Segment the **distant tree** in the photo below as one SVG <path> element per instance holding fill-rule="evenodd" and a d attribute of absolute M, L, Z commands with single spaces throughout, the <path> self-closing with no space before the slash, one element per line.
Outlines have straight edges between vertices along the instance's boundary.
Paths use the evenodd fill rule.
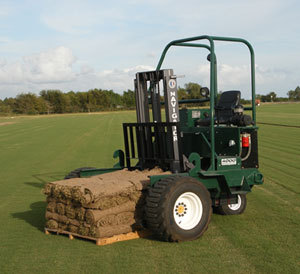
<path fill-rule="evenodd" d="M 3 104 L 1 105 L 0 106 L 0 113 L 7 114 L 12 113 L 13 112 L 12 108 L 8 105 Z"/>
<path fill-rule="evenodd" d="M 129 90 L 123 92 L 122 101 L 122 102 L 125 107 L 131 109 L 129 108 L 134 108 L 135 104 L 135 92 L 131 90 L 127 89 Z"/>
<path fill-rule="evenodd" d="M 251 100 L 249 100 L 241 98 L 240 101 L 241 104 L 244 105 L 251 104 Z"/>
<path fill-rule="evenodd" d="M 77 92 L 76 95 L 80 109 L 81 109 L 81 112 L 87 112 L 88 110 L 88 105 L 87 107 L 88 101 L 88 96 L 87 92 Z"/>
<path fill-rule="evenodd" d="M 196 83 L 190 82 L 186 84 L 185 85 L 185 89 L 188 95 L 189 99 L 198 99 L 202 97 L 201 92 L 200 94 L 201 85 L 200 85 Z"/>
<path fill-rule="evenodd" d="M 1 100 L 0 101 L 0 113 L 7 114 L 12 112 L 12 110 L 10 106 L 5 104 L 5 102 Z"/>
<path fill-rule="evenodd" d="M 277 95 L 276 94 L 275 92 L 270 92 L 267 96 L 271 97 L 270 98 L 270 101 L 273 102 L 277 101 L 276 100 Z"/>
<path fill-rule="evenodd" d="M 83 111 L 80 104 L 78 93 L 76 93 L 73 91 L 69 91 L 66 95 L 68 98 L 69 105 L 68 108 L 68 112 L 81 112 Z"/>
<path fill-rule="evenodd" d="M 36 110 L 37 110 L 39 114 L 47 114 L 45 113 L 49 114 L 49 107 L 50 107 L 48 102 L 41 97 L 37 97 L 37 99 L 35 103 L 36 105 Z"/>
<path fill-rule="evenodd" d="M 66 113 L 69 107 L 70 101 L 68 100 L 68 96 L 60 91 L 61 90 L 43 90 L 40 92 L 40 96 L 45 100 L 49 102 L 51 109 L 54 113 Z"/>
<path fill-rule="evenodd" d="M 186 98 L 188 98 L 188 94 L 185 88 L 183 88 L 179 87 L 178 90 L 178 100 L 188 99 Z"/>
<path fill-rule="evenodd" d="M 5 98 L 3 101 L 3 103 L 6 107 L 6 111 L 5 111 L 6 113 L 11 112 L 15 112 L 16 102 L 16 98 Z"/>
<path fill-rule="evenodd" d="M 289 100 L 289 98 L 287 97 L 276 97 L 276 102 L 288 102 Z"/>
<path fill-rule="evenodd" d="M 103 90 L 99 89 L 92 89 L 94 90 L 89 90 L 87 96 L 87 103 L 88 111 L 94 111 L 105 110 L 109 109 L 110 105 L 110 96 L 108 92 L 108 91 Z"/>
<path fill-rule="evenodd" d="M 47 111 L 47 106 L 45 100 L 41 97 L 39 97 L 35 94 L 31 93 L 27 93 L 25 94 L 21 94 L 17 95 L 15 105 L 15 112 L 21 114 L 37 114 L 46 113 Z"/>
<path fill-rule="evenodd" d="M 116 93 L 115 93 L 111 90 L 109 90 L 108 93 L 109 98 L 110 102 L 110 109 L 114 109 L 118 107 L 122 104 L 122 98 L 120 94 Z"/>
<path fill-rule="evenodd" d="M 300 88 L 298 85 L 295 90 L 292 90 L 288 91 L 287 95 L 288 95 L 289 100 L 294 101 L 300 101 Z"/>
<path fill-rule="evenodd" d="M 276 102 L 277 100 L 277 96 L 275 92 L 271 92 L 266 95 L 261 95 L 260 100 L 263 102 Z"/>
<path fill-rule="evenodd" d="M 135 108 L 135 92 L 131 90 L 124 91 L 122 95 L 116 93 L 112 90 L 92 89 L 88 91 L 77 92 L 71 91 L 64 93 L 59 90 L 42 90 L 39 97 L 32 93 L 20 94 L 15 97 L 17 98 L 5 98 L 4 100 L 0 100 L 0 113 L 40 114 L 43 113 L 61 113 L 84 112 L 108 110 L 113 110 L 122 107 L 129 109 Z M 200 99 L 204 97 L 200 94 L 201 85 L 193 82 L 189 82 L 184 85 L 184 87 L 178 87 L 178 100 L 189 99 Z M 259 99 L 263 102 L 270 102 L 291 100 L 294 101 L 300 101 L 300 88 L 298 85 L 295 90 L 290 90 L 287 94 L 289 98 L 279 97 L 278 98 L 276 92 L 270 92 L 266 95 L 257 94 L 255 99 Z M 208 102 L 199 104 L 197 103 L 190 105 L 193 106 L 206 105 L 210 103 Z M 241 99 L 242 104 L 247 104 L 251 101 Z M 221 90 L 217 95 L 217 101 L 221 95 Z M 164 100 L 163 95 L 160 100 Z"/>

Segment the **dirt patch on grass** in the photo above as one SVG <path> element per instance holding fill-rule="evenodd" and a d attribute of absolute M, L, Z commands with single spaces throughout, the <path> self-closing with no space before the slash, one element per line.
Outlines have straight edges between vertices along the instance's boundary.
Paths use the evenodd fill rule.
<path fill-rule="evenodd" d="M 0 121 L 0 126 L 11 125 L 9 124 L 14 124 L 17 122 L 3 122 L 1 123 Z"/>

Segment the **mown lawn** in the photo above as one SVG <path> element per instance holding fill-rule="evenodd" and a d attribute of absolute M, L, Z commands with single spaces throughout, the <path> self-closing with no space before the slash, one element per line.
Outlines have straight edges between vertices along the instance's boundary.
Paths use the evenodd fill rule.
<path fill-rule="evenodd" d="M 208 231 L 199 240 L 177 244 L 161 242 L 154 239 L 139 239 L 101 247 L 97 246 L 92 242 L 77 239 L 72 241 L 63 236 L 45 235 L 43 231 L 44 224 L 45 200 L 42 189 L 46 182 L 62 178 L 69 171 L 81 166 L 109 167 L 113 165 L 112 154 L 114 150 L 123 147 L 123 141 L 121 123 L 135 120 L 135 112 L 113 112 L 115 113 L 41 116 L 6 118 L 0 118 L 0 218 L 0 265 L 1 273 L 62 273 L 173 273 L 300 273 L 300 141 L 300 128 L 279 127 L 260 124 L 259 139 L 260 169 L 265 176 L 265 184 L 255 188 L 248 196 L 248 207 L 244 214 L 239 216 L 225 216 L 213 215 Z M 258 121 L 263 122 L 296 125 L 300 125 L 300 104 L 280 104 L 276 105 L 263 105 L 258 108 Z"/>

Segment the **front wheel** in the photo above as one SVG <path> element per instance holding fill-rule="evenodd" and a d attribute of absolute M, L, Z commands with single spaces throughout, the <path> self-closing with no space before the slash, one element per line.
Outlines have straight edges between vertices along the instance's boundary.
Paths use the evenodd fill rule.
<path fill-rule="evenodd" d="M 146 219 L 148 227 L 161 239 L 167 241 L 184 241 L 193 240 L 201 236 L 207 228 L 211 218 L 212 210 L 210 194 L 204 185 L 195 179 L 188 177 L 170 176 L 159 181 L 150 189 L 146 201 Z"/>
<path fill-rule="evenodd" d="M 245 211 L 247 204 L 246 194 L 238 194 L 237 197 L 237 203 L 231 204 L 225 204 L 218 207 L 217 210 L 220 214 L 225 215 L 236 215 L 241 214 Z"/>

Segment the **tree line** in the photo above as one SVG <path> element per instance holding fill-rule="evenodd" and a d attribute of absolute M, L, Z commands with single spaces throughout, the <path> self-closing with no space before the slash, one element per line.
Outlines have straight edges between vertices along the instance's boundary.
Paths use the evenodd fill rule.
<path fill-rule="evenodd" d="M 298 86 L 294 89 L 296 90 L 291 90 L 287 92 L 287 97 L 278 97 L 276 93 L 274 92 L 269 92 L 268 94 L 264 95 L 257 94 L 256 97 L 256 99 L 258 99 L 262 102 L 279 102 L 296 101 L 300 101 L 300 87 Z"/>
<path fill-rule="evenodd" d="M 0 100 L 0 113 L 31 114 L 69 113 L 86 112 L 92 112 L 121 109 L 131 109 L 135 107 L 135 98 L 134 91 L 128 90 L 129 91 L 124 91 L 122 95 L 118 94 L 111 90 L 94 89 L 84 92 L 77 92 L 71 91 L 64 93 L 59 90 L 43 90 L 37 95 L 33 93 L 23 93 L 18 95 L 14 98 L 5 98 L 4 100 Z"/>
<path fill-rule="evenodd" d="M 43 90 L 37 95 L 33 93 L 23 93 L 18 95 L 14 98 L 5 98 L 4 100 L 0 100 L 0 113 L 5 114 L 40 114 L 63 113 L 93 112 L 110 110 L 133 109 L 135 108 L 135 96 L 134 91 L 130 90 L 124 91 L 122 95 L 117 93 L 112 90 L 93 89 L 88 91 L 78 92 L 71 91 L 64 93 L 59 90 Z M 295 90 L 291 90 L 287 93 L 288 97 L 278 97 L 274 91 L 266 95 L 257 95 L 257 98 L 263 102 L 294 101 L 300 101 L 300 87 L 298 86 Z M 200 91 L 201 87 L 200 84 L 190 82 L 181 87 L 178 88 L 178 100 L 202 98 Z M 242 104 L 250 103 L 250 101 L 242 100 Z"/>

